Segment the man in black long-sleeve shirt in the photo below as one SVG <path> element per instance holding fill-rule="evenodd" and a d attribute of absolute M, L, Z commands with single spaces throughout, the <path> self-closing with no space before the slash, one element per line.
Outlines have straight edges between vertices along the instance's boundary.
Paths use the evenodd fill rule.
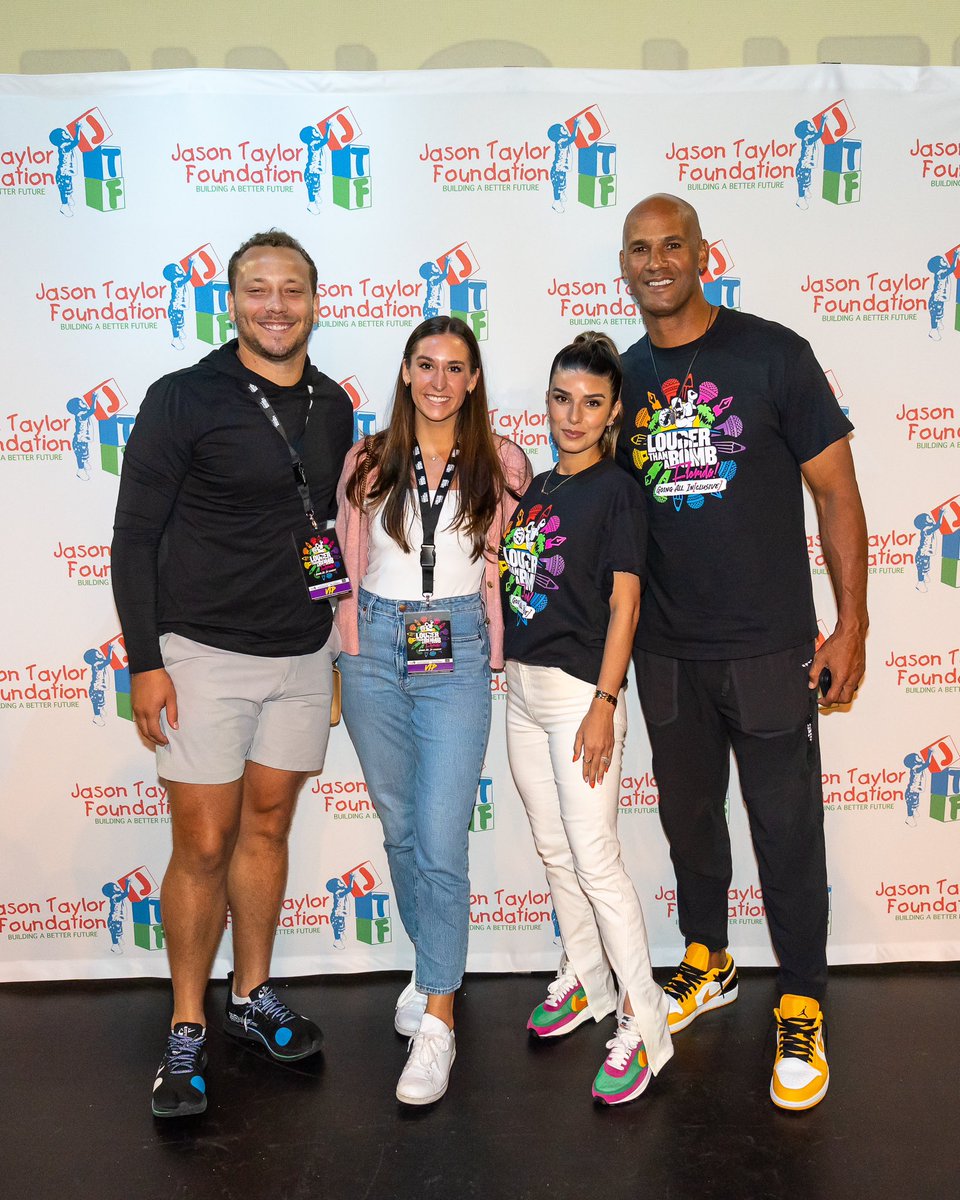
<path fill-rule="evenodd" d="M 246 241 L 229 260 L 229 310 L 239 337 L 187 369 L 164 377 L 149 389 L 126 450 L 112 547 L 114 589 L 132 672 L 132 708 L 139 732 L 156 747 L 158 773 L 168 784 L 174 849 L 163 883 L 161 904 L 175 1000 L 171 1031 L 154 1086 L 152 1110 L 159 1117 L 200 1113 L 206 1108 L 204 993 L 229 906 L 232 921 L 234 960 L 224 1026 L 227 1032 L 262 1045 L 277 1059 L 300 1059 L 320 1049 L 320 1029 L 279 1001 L 268 981 L 272 946 L 286 881 L 287 837 L 298 793 L 307 775 L 322 768 L 329 728 L 332 662 L 338 650 L 329 602 L 310 600 L 298 552 L 309 529 L 308 509 L 320 524 L 334 515 L 336 482 L 352 436 L 352 405 L 343 390 L 311 365 L 306 345 L 316 317 L 316 267 L 304 249 L 287 235 L 274 230 Z M 307 487 L 299 484 L 292 460 L 300 460 Z"/>

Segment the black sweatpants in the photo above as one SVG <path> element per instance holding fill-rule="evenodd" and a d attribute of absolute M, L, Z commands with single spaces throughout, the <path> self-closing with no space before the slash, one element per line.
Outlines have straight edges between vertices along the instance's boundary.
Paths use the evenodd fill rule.
<path fill-rule="evenodd" d="M 732 875 L 731 849 L 724 807 L 729 777 L 729 749 L 733 748 L 750 826 L 771 939 L 780 964 L 780 991 L 822 999 L 825 991 L 828 906 L 816 692 L 808 688 L 808 671 L 814 648 L 809 644 L 794 649 L 752 658 L 717 661 L 681 660 L 637 650 L 634 661 L 639 695 L 649 735 L 660 798 L 660 813 L 677 879 L 678 921 L 686 943 L 699 942 L 716 951 L 727 947 L 728 891 Z"/>

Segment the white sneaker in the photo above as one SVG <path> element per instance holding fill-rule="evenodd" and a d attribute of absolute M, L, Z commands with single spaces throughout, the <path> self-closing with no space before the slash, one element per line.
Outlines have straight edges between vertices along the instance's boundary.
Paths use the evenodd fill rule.
<path fill-rule="evenodd" d="M 409 1056 L 398 1083 L 396 1095 L 400 1102 L 411 1105 L 427 1105 L 439 1100 L 447 1090 L 451 1066 L 456 1054 L 454 1032 L 440 1019 L 425 1013 L 422 1018 L 418 1032 L 411 1038 Z"/>
<path fill-rule="evenodd" d="M 397 999 L 394 1026 L 397 1033 L 409 1038 L 418 1032 L 428 999 L 427 995 L 418 991 L 415 986 L 415 982 L 412 977 L 410 983 L 406 986 Z"/>

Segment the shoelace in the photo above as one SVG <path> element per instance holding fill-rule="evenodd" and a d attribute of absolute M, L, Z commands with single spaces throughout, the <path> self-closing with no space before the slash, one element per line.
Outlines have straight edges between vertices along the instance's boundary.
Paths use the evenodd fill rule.
<path fill-rule="evenodd" d="M 626 1019 L 621 1019 L 614 1037 L 606 1044 L 606 1048 L 611 1051 L 607 1058 L 607 1062 L 613 1069 L 623 1070 L 632 1055 L 641 1041 L 641 1035 L 628 1025 Z"/>
<path fill-rule="evenodd" d="M 169 1036 L 166 1056 L 168 1068 L 171 1073 L 177 1074 L 192 1073 L 196 1070 L 197 1060 L 203 1048 L 203 1038 L 196 1038 L 188 1034 L 180 1034 L 171 1032 Z"/>
<path fill-rule="evenodd" d="M 811 1064 L 815 1050 L 815 1041 L 818 1025 L 817 1018 L 807 1018 L 803 1017 L 785 1018 L 781 1017 L 779 1030 L 781 1057 L 797 1058 Z"/>
<path fill-rule="evenodd" d="M 296 1015 L 281 1002 L 270 987 L 263 985 L 256 999 L 250 1001 L 249 1010 L 243 1014 L 245 1024 L 257 1011 L 281 1025 L 287 1024 L 295 1019 Z"/>
<path fill-rule="evenodd" d="M 580 985 L 579 979 L 574 975 L 564 973 L 555 978 L 548 986 L 548 999 L 545 1003 L 552 1007 L 559 1007 L 566 999 L 569 994 L 577 989 Z"/>
<path fill-rule="evenodd" d="M 419 1065 L 425 1068 L 429 1068 L 435 1064 L 446 1047 L 447 1039 L 441 1034 L 419 1032 L 410 1039 L 410 1055 L 411 1059 L 415 1057 Z"/>
<path fill-rule="evenodd" d="M 678 1000 L 682 1000 L 692 993 L 703 981 L 707 973 L 699 970 L 685 962 L 681 962 L 674 976 L 665 984 L 663 989 L 666 994 Z"/>

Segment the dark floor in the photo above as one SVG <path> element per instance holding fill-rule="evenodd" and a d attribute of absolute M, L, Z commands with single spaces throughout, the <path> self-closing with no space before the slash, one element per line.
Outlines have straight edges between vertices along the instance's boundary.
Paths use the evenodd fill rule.
<path fill-rule="evenodd" d="M 158 1122 L 150 1116 L 150 1088 L 168 1015 L 168 992 L 162 983 L 13 984 L 0 987 L 0 1028 L 5 1032 L 0 1071 L 0 1196 L 58 1200 L 260 1200 L 462 1200 L 617 1200 L 642 1197 L 699 1200 L 946 1198 L 960 1197 L 960 966 L 835 969 L 831 977 L 828 1037 L 831 1085 L 824 1103 L 806 1114 L 783 1114 L 768 1101 L 775 979 L 770 971 L 742 971 L 739 1001 L 699 1020 L 677 1038 L 675 1057 L 642 1098 L 618 1109 L 595 1108 L 589 1088 L 613 1028 L 612 1018 L 546 1044 L 530 1042 L 524 1028 L 527 1012 L 542 996 L 547 976 L 470 976 L 458 1005 L 458 1055 L 447 1096 L 431 1109 L 410 1111 L 396 1104 L 394 1092 L 406 1045 L 392 1030 L 393 1000 L 405 981 L 397 974 L 306 979 L 289 984 L 290 1005 L 323 1018 L 326 1052 L 294 1069 L 279 1067 L 225 1037 L 211 1020 L 208 1113 L 192 1120 Z M 209 1015 L 223 1003 L 224 984 L 210 986 Z"/>

